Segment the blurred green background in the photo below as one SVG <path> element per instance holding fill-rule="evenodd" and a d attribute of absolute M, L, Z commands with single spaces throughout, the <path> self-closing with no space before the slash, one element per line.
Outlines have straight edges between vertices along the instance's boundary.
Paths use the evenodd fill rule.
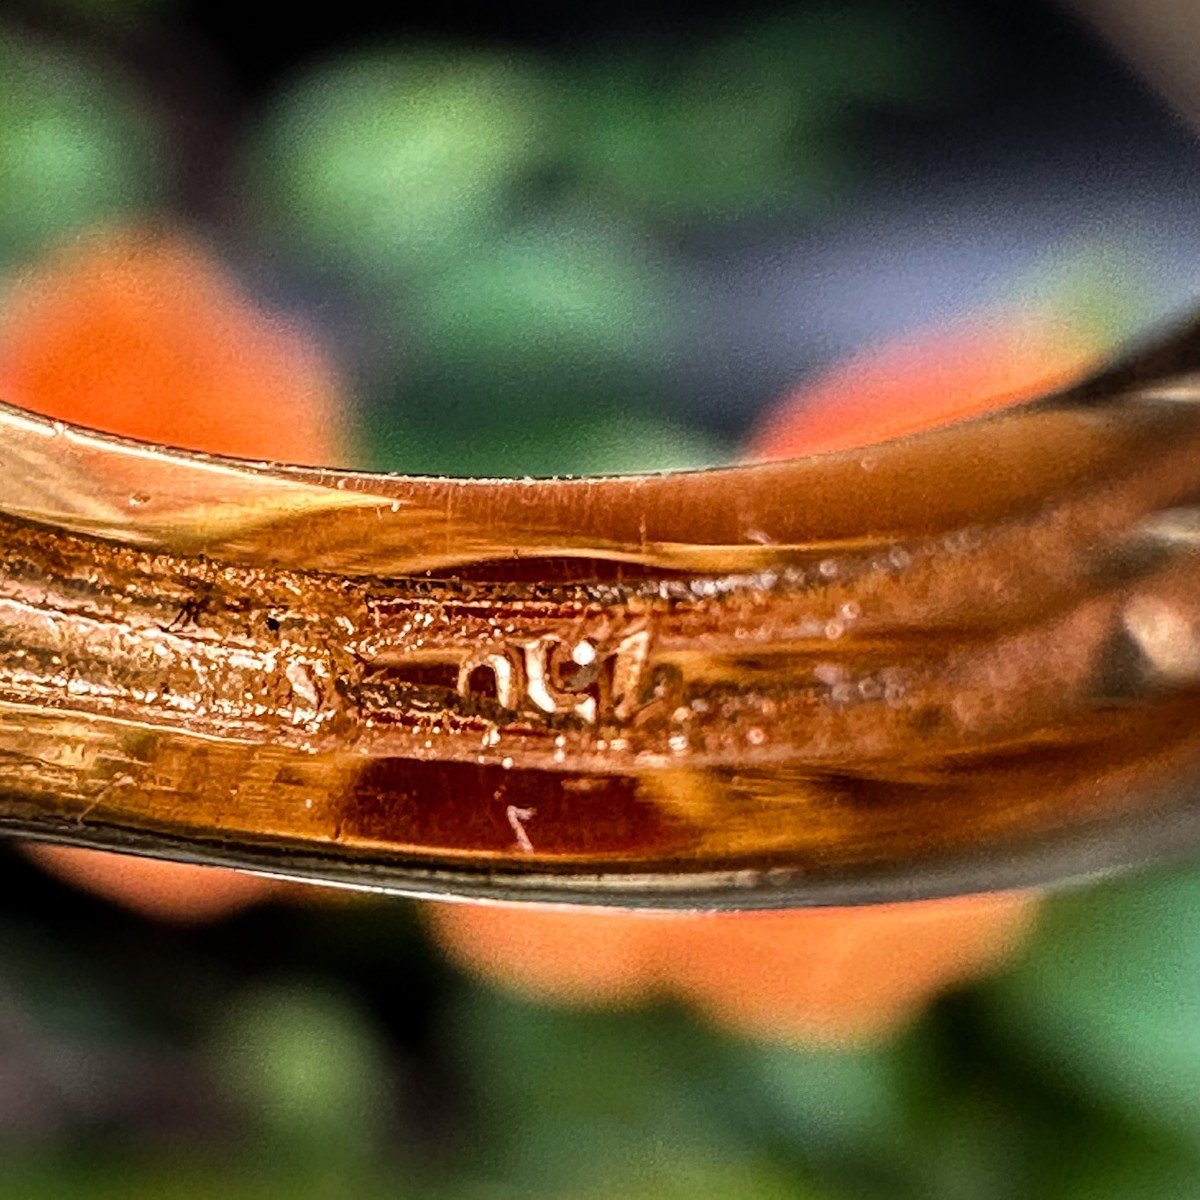
<path fill-rule="evenodd" d="M 120 913 L 60 887 L 14 856 L 5 862 L 0 940 L 0 1195 L 8 1197 L 564 1197 L 765 1200 L 860 1198 L 1186 1198 L 1200 1187 L 1200 876 L 1192 870 L 1097 886 L 1052 900 L 1033 943 L 1006 974 L 943 1000 L 893 1043 L 873 1050 L 808 1050 L 721 1035 L 674 1007 L 593 1013 L 537 1007 L 460 977 L 438 958 L 404 903 L 366 900 L 265 906 L 209 928 L 182 930 Z"/>
<path fill-rule="evenodd" d="M 85 230 L 118 222 L 167 220 L 218 252 L 257 300 L 295 316 L 333 352 L 354 408 L 353 463 L 414 472 L 535 475 L 656 469 L 730 461 L 765 414 L 805 380 L 863 346 L 998 306 L 1032 302 L 1099 325 L 1109 339 L 1185 304 L 1199 273 L 1181 248 L 1200 239 L 1195 150 L 1187 133 L 1088 33 L 1044 0 L 1001 6 L 963 0 L 799 0 L 789 5 L 622 4 L 591 14 L 525 0 L 468 17 L 427 3 L 381 17 L 355 2 L 310 15 L 253 21 L 227 0 L 11 0 L 0 14 L 0 282 Z"/>
<path fill-rule="evenodd" d="M 1046 3 L 619 4 L 588 12 L 526 2 L 469 19 L 431 4 L 383 16 L 352 2 L 310 16 L 183 0 L 10 0 L 0 12 L 0 280 L 82 232 L 119 220 L 170 220 L 203 236 L 255 295 L 300 317 L 332 351 L 349 383 L 355 462 L 380 469 L 514 475 L 672 468 L 731 460 L 764 414 L 822 367 L 874 342 L 1007 302 L 1059 305 L 1112 341 L 1183 306 L 1200 280 L 1200 158 L 1182 126 L 1082 27 Z M 893 1044 L 868 1052 L 805 1051 L 717 1034 L 674 1007 L 601 1014 L 539 1009 L 468 980 L 439 958 L 409 905 L 383 901 L 277 902 L 204 929 L 161 926 L 74 891 L 6 849 L 0 879 L 0 1197 L 613 1197 L 1158 1199 L 1200 1196 L 1200 872 L 1175 870 L 1055 897 L 1031 946 L 1004 976 L 946 998 Z"/>

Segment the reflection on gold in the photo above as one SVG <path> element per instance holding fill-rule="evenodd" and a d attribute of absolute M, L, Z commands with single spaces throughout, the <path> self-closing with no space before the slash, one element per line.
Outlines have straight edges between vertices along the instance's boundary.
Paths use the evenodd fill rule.
<path fill-rule="evenodd" d="M 0 733 L 7 828 L 87 844 L 112 844 L 385 886 L 630 897 L 709 889 L 728 903 L 754 903 L 759 889 L 900 889 L 903 895 L 983 883 L 980 873 L 1078 833 L 1119 859 L 1167 812 L 1185 812 L 1177 785 L 1195 766 L 1192 612 L 1200 578 L 1193 540 L 1173 533 L 1200 479 L 1200 412 L 1133 362 L 1054 400 L 873 448 L 868 472 L 856 453 L 694 474 L 532 482 L 424 480 L 245 465 L 120 442 L 10 410 L 0 411 Z M 1180 373 L 1196 350 L 1188 332 L 1148 360 Z"/>

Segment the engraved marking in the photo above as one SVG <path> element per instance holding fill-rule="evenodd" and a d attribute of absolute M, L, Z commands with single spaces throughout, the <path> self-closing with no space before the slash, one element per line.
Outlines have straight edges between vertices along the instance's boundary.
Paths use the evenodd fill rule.
<path fill-rule="evenodd" d="M 163 628 L 166 633 L 189 625 L 194 626 L 199 624 L 199 620 L 203 612 L 208 598 L 197 595 L 187 599 L 171 622 Z"/>
<path fill-rule="evenodd" d="M 506 709 L 518 709 L 521 696 L 525 689 L 525 683 L 520 666 L 502 651 L 484 651 L 468 657 L 459 668 L 456 689 L 460 695 L 467 697 L 478 693 L 480 689 L 472 682 L 477 672 L 486 670 L 492 672 L 496 702 Z"/>
<path fill-rule="evenodd" d="M 619 642 L 613 653 L 612 700 L 616 716 L 623 719 L 633 715 L 640 703 L 641 682 L 649 653 L 650 635 L 648 629 L 640 629 L 628 635 Z"/>
<path fill-rule="evenodd" d="M 562 644 L 555 636 L 545 636 L 525 644 L 526 695 L 539 708 L 548 713 L 572 712 L 591 723 L 596 722 L 597 706 L 595 697 L 590 695 L 577 695 L 572 691 L 557 687 L 552 680 L 552 657 Z"/>
<path fill-rule="evenodd" d="M 520 849 L 526 853 L 532 853 L 534 848 L 523 823 L 530 820 L 536 815 L 536 808 L 523 808 L 509 804 L 506 809 L 506 816 Z"/>
<path fill-rule="evenodd" d="M 134 775 L 122 772 L 105 782 L 97 794 L 77 817 L 77 824 L 82 828 L 93 811 L 108 799 L 112 794 L 138 785 L 138 780 Z"/>
<path fill-rule="evenodd" d="M 640 626 L 609 648 L 587 636 L 571 643 L 552 633 L 520 643 L 512 650 L 485 650 L 466 657 L 458 669 L 456 691 L 466 699 L 492 689 L 480 687 L 478 671 L 489 671 L 493 679 L 497 704 L 513 711 L 532 708 L 551 715 L 572 714 L 593 725 L 606 712 L 625 720 L 640 708 L 643 676 L 649 653 L 649 630 Z"/>
<path fill-rule="evenodd" d="M 313 709 L 318 709 L 320 705 L 319 695 L 311 678 L 304 666 L 297 662 L 290 662 L 285 666 L 284 674 L 295 696 L 301 701 Z"/>

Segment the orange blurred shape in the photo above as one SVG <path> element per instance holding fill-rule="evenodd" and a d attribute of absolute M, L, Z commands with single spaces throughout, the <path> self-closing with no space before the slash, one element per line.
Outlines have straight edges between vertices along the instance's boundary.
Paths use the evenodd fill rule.
<path fill-rule="evenodd" d="M 70 247 L 16 279 L 0 300 L 0 396 L 10 402 L 57 418 L 132 437 L 221 454 L 315 464 L 327 463 L 337 451 L 338 383 L 330 362 L 295 325 L 258 307 L 210 252 L 178 233 L 135 230 L 98 235 Z"/>
<path fill-rule="evenodd" d="M 918 1011 L 932 995 L 997 963 L 1016 945 L 1030 924 L 1034 907 L 1027 896 L 1008 894 L 852 910 L 705 915 L 583 913 L 460 904 L 438 906 L 431 913 L 435 928 L 452 955 L 465 966 L 533 997 L 593 1004 L 627 1004 L 666 994 L 684 998 L 719 1023 L 759 1037 L 794 1039 L 809 1043 L 870 1041 L 883 1036 Z"/>
<path fill-rule="evenodd" d="M 0 299 L 0 398 L 28 409 L 104 431 L 216 453 L 295 462 L 328 463 L 338 455 L 339 385 L 333 365 L 294 324 L 255 305 L 211 252 L 177 231 L 120 230 L 93 236 L 64 249 L 16 279 Z M 62 876 L 144 912 L 177 920 L 204 920 L 243 906 L 274 885 L 237 873 L 46 846 L 32 849 L 41 862 Z"/>
<path fill-rule="evenodd" d="M 996 312 L 949 328 L 919 333 L 855 355 L 796 392 L 765 418 L 751 443 L 751 455 L 759 459 L 832 452 L 891 439 L 1031 399 L 1069 381 L 1089 366 L 1104 348 L 1077 325 L 1046 315 L 1039 316 L 1016 309 Z"/>
<path fill-rule="evenodd" d="M 443 905 L 429 910 L 433 926 L 450 953 L 472 969 L 527 993 L 584 1003 L 635 1002 L 659 993 L 683 997 L 718 1022 L 749 1033 L 808 1042 L 856 1042 L 881 1038 L 915 1014 L 934 994 L 992 968 L 1017 944 L 1033 918 L 1034 898 L 1022 894 L 992 896 L 866 909 L 710 916 L 647 916 L 601 912 L 570 913 L 491 906 Z M 1014 311 L 905 339 L 864 353 L 786 399 L 765 421 L 751 449 L 755 457 L 771 458 L 852 448 L 1002 407 L 1067 381 L 1098 354 L 1100 345 L 1065 322 Z"/>
<path fill-rule="evenodd" d="M 135 911 L 164 920 L 183 924 L 204 923 L 232 914 L 279 888 L 277 883 L 235 871 L 91 851 L 65 846 L 30 844 L 29 852 L 40 864 L 55 875 Z"/>

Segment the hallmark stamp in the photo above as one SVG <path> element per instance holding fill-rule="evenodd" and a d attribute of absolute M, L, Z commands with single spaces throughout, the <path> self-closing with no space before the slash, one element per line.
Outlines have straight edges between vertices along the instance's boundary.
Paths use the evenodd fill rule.
<path fill-rule="evenodd" d="M 549 634 L 502 647 L 490 646 L 468 656 L 460 665 L 455 688 L 462 697 L 488 695 L 503 707 L 516 711 L 533 709 L 550 714 L 572 714 L 593 725 L 605 717 L 629 718 L 639 706 L 649 653 L 649 630 L 638 626 L 606 644 L 603 639 L 585 636 L 572 640 Z"/>

